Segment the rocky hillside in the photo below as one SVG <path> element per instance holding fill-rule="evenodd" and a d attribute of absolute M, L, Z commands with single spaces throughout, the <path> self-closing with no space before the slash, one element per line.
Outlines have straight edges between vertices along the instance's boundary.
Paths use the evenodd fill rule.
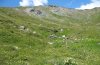
<path fill-rule="evenodd" d="M 100 8 L 96 8 L 89 10 L 83 10 L 69 9 L 60 7 L 52 6 L 47 6 L 41 7 L 43 6 L 40 6 L 36 7 L 26 7 L 8 8 L 0 8 L 0 65 L 100 65 Z"/>

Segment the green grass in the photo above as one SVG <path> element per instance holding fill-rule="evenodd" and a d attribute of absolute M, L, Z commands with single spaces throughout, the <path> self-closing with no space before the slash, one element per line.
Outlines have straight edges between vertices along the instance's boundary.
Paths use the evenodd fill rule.
<path fill-rule="evenodd" d="M 100 16 L 100 11 L 99 7 L 96 11 L 95 9 L 88 11 L 89 10 L 83 11 L 78 11 L 71 14 L 69 10 L 67 14 L 71 16 L 69 17 L 67 16 L 57 15 L 57 13 L 53 13 L 50 11 L 52 8 L 51 9 L 42 7 L 34 7 L 41 10 L 44 12 L 46 12 L 48 17 L 35 15 L 32 14 L 31 16 L 27 13 L 22 10 L 28 9 L 27 8 L 23 8 L 19 7 L 21 8 L 0 8 L 0 65 L 100 65 L 100 24 L 99 20 Z M 92 15 L 89 17 L 89 21 L 86 17 L 87 15 Z M 49 36 L 51 35 L 55 35 L 56 37 L 53 38 Z M 53 43 L 54 44 L 49 44 L 49 42 Z M 80 15 L 84 13 L 86 15 Z M 77 19 L 78 15 L 80 18 Z M 67 37 L 62 37 L 64 35 Z M 95 12 L 93 15 L 92 12 Z M 63 31 L 60 30 L 63 29 Z M 20 28 L 23 27 L 25 28 Z M 33 33 L 34 32 L 36 33 Z"/>

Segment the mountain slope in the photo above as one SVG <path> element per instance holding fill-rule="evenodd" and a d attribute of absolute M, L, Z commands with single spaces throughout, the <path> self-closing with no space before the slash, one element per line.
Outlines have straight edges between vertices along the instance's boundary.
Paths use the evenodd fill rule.
<path fill-rule="evenodd" d="M 0 8 L 0 65 L 100 65 L 100 22 L 100 8 L 95 8 L 91 10 L 81 10 L 69 9 L 58 7 L 51 6 L 45 7 L 40 6 L 38 7 L 27 7 L 21 8 L 23 7 L 13 8 Z"/>

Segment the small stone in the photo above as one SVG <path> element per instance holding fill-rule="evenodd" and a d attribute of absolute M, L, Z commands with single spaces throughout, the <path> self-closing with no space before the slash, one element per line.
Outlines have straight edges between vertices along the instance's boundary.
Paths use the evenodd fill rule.
<path fill-rule="evenodd" d="M 61 36 L 64 38 L 67 36 L 63 35 Z"/>
<path fill-rule="evenodd" d="M 27 32 L 31 31 L 27 28 L 27 29 L 24 30 Z"/>
<path fill-rule="evenodd" d="M 17 46 L 13 46 L 13 50 L 18 50 L 20 48 Z"/>
<path fill-rule="evenodd" d="M 78 40 L 76 37 L 75 40 Z"/>
<path fill-rule="evenodd" d="M 61 32 L 63 32 L 63 29 L 60 29 Z"/>
<path fill-rule="evenodd" d="M 20 26 L 21 30 L 22 29 L 26 28 L 24 26 Z"/>
<path fill-rule="evenodd" d="M 72 58 L 68 58 L 65 60 L 65 64 L 63 65 L 76 65 L 78 64 L 74 61 L 76 60 Z"/>
<path fill-rule="evenodd" d="M 33 34 L 36 34 L 36 31 L 33 31 Z"/>
<path fill-rule="evenodd" d="M 24 30 L 25 28 L 25 26 L 20 26 L 19 28 L 20 30 Z"/>
<path fill-rule="evenodd" d="M 100 45 L 100 43 L 96 43 L 99 45 Z"/>
<path fill-rule="evenodd" d="M 58 37 L 54 34 L 53 34 L 48 37 L 50 38 L 56 38 Z"/>
<path fill-rule="evenodd" d="M 53 42 L 48 42 L 48 44 L 53 44 Z"/>

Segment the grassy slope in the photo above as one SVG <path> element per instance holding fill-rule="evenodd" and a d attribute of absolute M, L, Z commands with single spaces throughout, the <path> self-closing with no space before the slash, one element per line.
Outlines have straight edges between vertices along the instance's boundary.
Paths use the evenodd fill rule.
<path fill-rule="evenodd" d="M 74 62 L 76 62 L 77 65 L 100 65 L 100 24 L 100 9 L 89 10 L 83 11 L 77 11 L 71 14 L 69 10 L 65 15 L 69 14 L 67 15 L 69 16 L 63 16 L 57 13 L 54 13 L 50 11 L 52 8 L 49 9 L 43 8 L 44 12 L 47 12 L 48 17 L 37 16 L 32 14 L 30 17 L 27 13 L 21 11 L 25 9 L 23 8 L 0 8 L 0 65 L 65 65 L 65 60 L 68 60 L 68 58 L 72 58 L 73 63 Z M 54 34 L 58 37 L 54 38 L 50 38 L 49 36 L 53 34 Z M 65 39 L 61 37 L 64 35 L 66 35 Z M 50 44 L 47 42 L 50 42 L 54 44 Z M 63 29 L 63 31 L 61 31 L 59 30 Z M 41 9 L 41 7 L 39 8 L 36 9 Z M 24 25 L 24 30 L 23 28 Z M 56 31 L 58 32 L 55 32 Z"/>

